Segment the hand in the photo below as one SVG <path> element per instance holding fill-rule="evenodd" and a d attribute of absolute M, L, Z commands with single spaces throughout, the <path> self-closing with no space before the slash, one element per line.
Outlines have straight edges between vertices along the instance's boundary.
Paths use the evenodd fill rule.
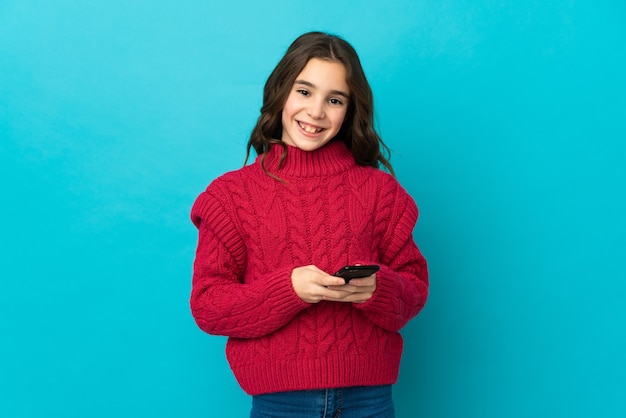
<path fill-rule="evenodd" d="M 329 300 L 345 302 L 361 303 L 365 302 L 371 298 L 376 290 L 377 281 L 376 272 L 372 275 L 364 278 L 356 278 L 350 280 L 349 284 L 338 286 L 329 286 L 329 290 L 337 290 L 344 293 L 343 297 L 335 299 L 326 299 Z"/>
<path fill-rule="evenodd" d="M 346 296 L 346 292 L 341 289 L 345 286 L 345 279 L 330 275 L 313 265 L 294 268 L 291 276 L 293 289 L 299 297 L 304 301 L 308 303 L 317 303 L 322 300 L 338 300 Z"/>

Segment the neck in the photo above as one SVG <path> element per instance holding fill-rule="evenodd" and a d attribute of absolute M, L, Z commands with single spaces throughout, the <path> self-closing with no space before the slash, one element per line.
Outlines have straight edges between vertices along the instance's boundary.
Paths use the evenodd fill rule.
<path fill-rule="evenodd" d="M 305 151 L 293 146 L 287 146 L 286 154 L 283 161 L 279 164 L 280 159 L 283 152 L 283 147 L 279 144 L 274 144 L 266 154 L 265 165 L 266 170 L 280 178 L 297 177 L 323 176 L 337 174 L 343 172 L 356 165 L 351 153 L 344 144 L 343 142 L 337 140 L 330 142 L 317 150 L 311 151 Z M 258 156 L 256 161 L 260 163 L 262 156 Z"/>

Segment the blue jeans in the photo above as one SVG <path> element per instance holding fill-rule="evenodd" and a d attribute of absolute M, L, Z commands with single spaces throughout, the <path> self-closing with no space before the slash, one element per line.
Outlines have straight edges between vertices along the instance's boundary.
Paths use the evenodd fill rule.
<path fill-rule="evenodd" d="M 288 418 L 292 417 L 305 418 L 394 418 L 394 410 L 392 398 L 392 390 L 390 385 L 363 387 L 353 387 L 333 389 L 285 392 L 273 393 L 253 396 L 251 418 Z"/>

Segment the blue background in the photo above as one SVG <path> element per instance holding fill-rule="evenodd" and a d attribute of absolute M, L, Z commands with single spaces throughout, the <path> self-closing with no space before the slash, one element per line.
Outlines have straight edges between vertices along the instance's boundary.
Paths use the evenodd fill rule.
<path fill-rule="evenodd" d="M 431 297 L 425 310 L 403 330 L 406 343 L 400 379 L 395 389 L 398 417 L 626 417 L 626 267 L 626 195 L 626 2 L 618 0 L 557 1 L 413 0 L 377 2 L 281 1 L 271 2 L 0 0 L 0 171 L 2 198 L 0 225 L 0 417 L 242 417 L 249 412 L 249 400 L 233 379 L 223 353 L 225 340 L 199 332 L 189 314 L 188 301 L 196 232 L 187 215 L 195 196 L 217 175 L 242 166 L 246 141 L 260 108 L 263 83 L 292 40 L 307 30 L 327 30 L 344 36 L 357 48 L 375 94 L 379 129 L 394 152 L 392 162 L 402 183 L 415 198 L 422 213 L 414 236 L 431 264 Z"/>

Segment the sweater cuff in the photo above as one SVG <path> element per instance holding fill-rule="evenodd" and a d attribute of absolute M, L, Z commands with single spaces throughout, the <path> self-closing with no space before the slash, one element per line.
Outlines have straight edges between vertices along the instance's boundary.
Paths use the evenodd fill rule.
<path fill-rule="evenodd" d="M 378 264 L 380 266 L 380 270 L 376 273 L 376 289 L 370 299 L 362 303 L 354 303 L 353 306 L 358 309 L 367 310 L 388 310 L 394 304 L 393 299 L 398 290 L 394 288 L 401 284 L 392 279 L 395 275 L 395 273 L 389 266 Z M 376 262 L 358 261 L 357 264 L 377 264 Z"/>
<path fill-rule="evenodd" d="M 267 297 L 273 299 L 273 308 L 281 311 L 290 311 L 294 310 L 298 311 L 304 308 L 312 306 L 300 298 L 294 290 L 291 278 L 293 268 L 286 267 L 274 271 L 269 275 L 256 283 L 255 285 L 264 287 L 260 292 L 265 293 Z"/>

